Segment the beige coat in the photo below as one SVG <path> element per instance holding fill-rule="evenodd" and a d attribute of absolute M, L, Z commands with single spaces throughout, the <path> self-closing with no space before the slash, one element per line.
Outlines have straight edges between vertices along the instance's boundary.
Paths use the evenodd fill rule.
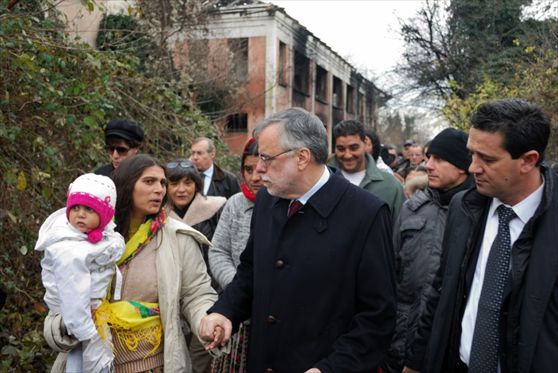
<path fill-rule="evenodd" d="M 189 358 L 180 320 L 182 316 L 191 326 L 197 337 L 199 326 L 202 318 L 217 299 L 217 295 L 210 284 L 210 279 L 198 245 L 202 244 L 209 245 L 208 241 L 201 233 L 182 223 L 173 219 L 168 219 L 167 223 L 156 237 L 158 246 L 156 260 L 157 276 L 159 291 L 159 304 L 164 332 L 164 372 L 189 372 Z M 64 343 L 59 342 L 60 318 L 50 314 L 45 321 L 45 338 L 50 347 L 59 352 L 65 352 L 62 347 Z M 53 367 L 51 372 L 64 372 L 66 353 L 60 353 Z"/>

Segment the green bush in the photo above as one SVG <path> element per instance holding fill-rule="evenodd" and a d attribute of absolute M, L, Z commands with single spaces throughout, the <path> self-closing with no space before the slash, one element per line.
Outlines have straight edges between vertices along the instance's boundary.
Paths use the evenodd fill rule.
<path fill-rule="evenodd" d="M 108 161 L 104 148 L 103 127 L 109 119 L 116 117 L 130 117 L 141 123 L 145 130 L 147 142 L 145 151 L 165 160 L 178 156 L 186 156 L 192 137 L 215 135 L 215 129 L 192 104 L 188 88 L 179 81 L 171 82 L 142 72 L 137 54 L 129 50 L 96 50 L 65 35 L 52 9 L 46 17 L 28 2 L 16 9 L 7 9 L 8 0 L 0 0 L 0 204 L 0 284 L 8 293 L 7 303 L 0 315 L 0 371 L 19 372 L 38 372 L 48 370 L 55 356 L 42 340 L 42 324 L 46 310 L 42 301 L 43 291 L 40 275 L 40 255 L 33 250 L 38 230 L 47 215 L 64 205 L 67 186 L 78 175 L 92 170 Z M 226 165 L 238 164 L 238 159 L 223 155 L 221 161 Z M 218 147 L 224 151 L 223 144 L 218 142 Z"/>

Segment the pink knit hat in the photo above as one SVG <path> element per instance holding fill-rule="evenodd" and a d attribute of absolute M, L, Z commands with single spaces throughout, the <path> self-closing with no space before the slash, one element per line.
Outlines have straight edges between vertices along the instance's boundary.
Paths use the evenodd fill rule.
<path fill-rule="evenodd" d="M 110 222 L 113 217 L 115 212 L 116 196 L 116 189 L 113 181 L 108 177 L 89 173 L 79 176 L 69 187 L 66 208 L 66 214 L 69 218 L 69 212 L 72 206 L 77 205 L 83 205 L 91 208 L 99 215 L 100 221 L 99 226 L 88 233 L 88 241 L 95 243 L 99 242 L 102 238 L 102 233 L 106 225 Z"/>

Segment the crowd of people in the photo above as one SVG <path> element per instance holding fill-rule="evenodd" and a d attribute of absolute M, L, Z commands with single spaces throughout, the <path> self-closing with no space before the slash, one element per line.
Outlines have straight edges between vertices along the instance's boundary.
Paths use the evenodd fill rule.
<path fill-rule="evenodd" d="M 517 98 L 486 102 L 472 115 L 469 133 L 449 127 L 424 144 L 406 140 L 399 155 L 395 146 L 381 144 L 379 137 L 356 120 L 344 120 L 333 127 L 334 152 L 330 155 L 327 131 L 318 117 L 298 107 L 270 115 L 258 124 L 242 152 L 239 178 L 215 165 L 216 148 L 211 138 L 199 137 L 192 142 L 190 159 L 178 158 L 164 162 L 141 152 L 145 136 L 140 124 L 128 119 L 110 120 L 104 132 L 110 162 L 90 174 L 81 175 L 69 186 L 66 206 L 52 214 L 41 227 L 36 249 L 45 252 L 41 265 L 49 312 L 44 325 L 45 340 L 58 354 L 52 372 L 309 372 L 548 372 L 558 363 L 558 251 L 554 246 L 553 231 L 558 228 L 557 176 L 544 159 L 551 123 L 537 106 Z"/>

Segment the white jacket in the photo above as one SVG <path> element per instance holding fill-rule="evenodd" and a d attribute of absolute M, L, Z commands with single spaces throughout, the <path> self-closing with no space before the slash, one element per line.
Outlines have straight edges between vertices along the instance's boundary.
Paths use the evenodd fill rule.
<path fill-rule="evenodd" d="M 200 323 L 206 312 L 214 303 L 217 299 L 217 294 L 211 286 L 209 276 L 199 246 L 201 244 L 210 245 L 209 241 L 201 233 L 182 223 L 173 219 L 169 220 L 158 233 L 151 242 L 157 246 L 156 263 L 159 301 L 164 333 L 164 371 L 169 373 L 182 372 L 191 372 L 190 361 L 180 320 L 184 319 L 189 323 L 194 334 L 199 338 L 198 333 Z M 49 346 L 57 351 L 63 351 L 73 348 L 59 333 L 61 320 L 51 311 L 45 321 L 45 337 Z M 64 366 L 66 354 L 61 353 L 58 357 L 51 372 L 61 372 Z M 218 354 L 224 351 L 211 351 Z"/>
<path fill-rule="evenodd" d="M 110 282 L 115 272 L 115 263 L 123 254 L 125 246 L 123 237 L 118 233 L 114 231 L 114 223 L 110 222 L 104 230 L 102 240 L 94 244 L 87 241 L 87 235 L 74 228 L 68 221 L 66 215 L 66 209 L 62 208 L 49 216 L 40 228 L 35 250 L 44 251 L 44 256 L 41 261 L 42 273 L 42 279 L 46 292 L 44 299 L 51 311 L 61 313 L 65 324 L 69 332 L 81 341 L 90 340 L 97 332 L 90 311 L 92 300 L 99 300 L 104 298 Z"/>

